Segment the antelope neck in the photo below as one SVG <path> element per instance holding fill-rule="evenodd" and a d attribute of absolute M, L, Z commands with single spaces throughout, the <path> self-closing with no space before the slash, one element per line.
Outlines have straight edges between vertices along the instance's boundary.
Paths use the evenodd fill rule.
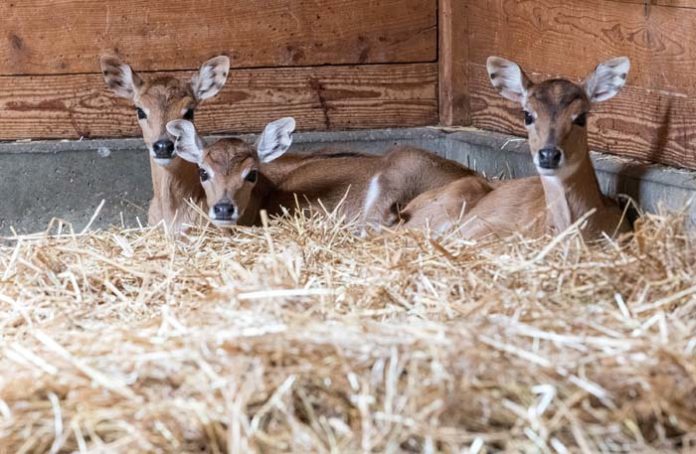
<path fill-rule="evenodd" d="M 547 212 L 547 224 L 558 232 L 563 231 L 592 209 L 600 209 L 603 203 L 602 196 L 593 166 L 590 160 L 586 137 L 582 143 L 578 144 L 575 152 L 582 156 L 581 160 L 574 164 L 574 168 L 567 174 L 562 174 L 558 176 L 541 176 L 541 182 L 545 193 Z"/>
<path fill-rule="evenodd" d="M 151 172 L 155 197 L 160 199 L 164 198 L 169 199 L 180 199 L 182 195 L 185 200 L 191 197 L 197 198 L 202 192 L 196 165 L 188 162 L 176 156 L 168 167 L 160 167 L 151 157 Z"/>

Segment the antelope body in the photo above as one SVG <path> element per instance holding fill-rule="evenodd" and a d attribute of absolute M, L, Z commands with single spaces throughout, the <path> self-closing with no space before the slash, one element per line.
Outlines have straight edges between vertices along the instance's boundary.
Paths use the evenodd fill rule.
<path fill-rule="evenodd" d="M 192 200 L 195 204 L 204 205 L 205 196 L 199 180 L 198 170 L 195 165 L 176 156 L 173 142 L 167 134 L 166 125 L 170 121 L 184 118 L 192 121 L 195 110 L 201 102 L 218 94 L 226 82 L 230 66 L 229 57 L 219 56 L 205 62 L 191 80 L 180 80 L 173 77 L 158 77 L 148 81 L 142 78 L 132 70 L 130 66 L 115 57 L 109 56 L 101 58 L 101 66 L 106 84 L 117 96 L 129 99 L 135 104 L 138 120 L 150 157 L 153 195 L 148 212 L 148 224 L 153 225 L 163 221 L 175 232 L 179 232 L 185 224 L 191 224 L 197 216 L 196 211 L 188 203 Z"/>
<path fill-rule="evenodd" d="M 604 233 L 610 236 L 632 230 L 617 204 L 602 194 L 589 155 L 586 123 L 591 104 L 613 98 L 625 84 L 630 65 L 628 58 L 618 58 L 602 63 L 579 85 L 564 79 L 554 79 L 534 84 L 516 63 L 497 57 L 490 57 L 487 64 L 490 80 L 503 97 L 521 103 L 529 136 L 529 145 L 539 176 L 502 183 L 493 188 L 473 205 L 469 204 L 463 219 L 452 218 L 448 213 L 461 212 L 465 201 L 461 194 L 461 180 L 422 194 L 408 205 L 404 211 L 407 227 L 420 226 L 430 221 L 433 228 L 442 231 L 461 222 L 461 232 L 465 237 L 478 238 L 491 234 L 502 235 L 518 232 L 533 236 L 563 231 L 584 216 L 588 216 L 582 235 L 589 240 Z M 444 201 L 440 204 L 434 203 L 437 199 Z"/>
<path fill-rule="evenodd" d="M 393 223 L 399 206 L 403 206 L 420 193 L 462 178 L 479 178 L 474 172 L 459 164 L 418 149 L 398 148 L 381 157 L 360 153 L 321 152 L 304 155 L 284 155 L 291 145 L 295 122 L 292 118 L 284 118 L 268 125 L 261 136 L 256 149 L 238 139 L 225 139 L 206 147 L 191 123 L 183 120 L 171 122 L 168 126 L 169 131 L 176 139 L 177 155 L 199 165 L 212 221 L 218 226 L 259 224 L 260 209 L 273 214 L 282 213 L 284 209 L 293 210 L 299 201 L 300 208 L 319 205 L 330 211 L 337 209 L 349 220 L 357 219 L 363 224 L 383 225 Z"/>

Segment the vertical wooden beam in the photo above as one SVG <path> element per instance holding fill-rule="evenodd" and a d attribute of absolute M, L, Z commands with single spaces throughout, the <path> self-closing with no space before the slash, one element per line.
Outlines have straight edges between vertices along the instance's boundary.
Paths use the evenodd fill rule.
<path fill-rule="evenodd" d="M 471 124 L 470 105 L 467 68 L 469 49 L 468 43 L 469 39 L 468 27 L 467 0 L 438 0 L 439 4 L 439 103 L 440 124 L 447 126 Z"/>

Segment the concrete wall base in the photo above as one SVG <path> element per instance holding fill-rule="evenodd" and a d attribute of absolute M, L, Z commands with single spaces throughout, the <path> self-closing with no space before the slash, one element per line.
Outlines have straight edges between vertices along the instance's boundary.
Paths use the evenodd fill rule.
<path fill-rule="evenodd" d="M 0 235 L 11 235 L 13 229 L 20 234 L 44 230 L 52 218 L 60 218 L 71 223 L 76 230 L 81 230 L 90 219 L 102 200 L 107 201 L 93 224 L 97 228 L 112 225 L 136 226 L 147 222 L 147 205 L 152 193 L 149 161 L 141 139 L 119 140 L 57 141 L 0 144 Z M 433 128 L 413 128 L 322 133 L 307 133 L 295 134 L 293 151 L 306 152 L 327 146 L 381 153 L 396 145 L 409 145 L 428 149 L 448 158 L 462 162 L 490 177 L 517 178 L 536 174 L 525 139 L 477 130 L 447 132 Z M 643 209 L 650 212 L 662 210 L 686 210 L 692 221 L 696 223 L 696 207 L 689 203 L 696 195 L 696 172 L 642 164 L 608 155 L 593 153 L 592 157 L 604 192 L 608 195 L 626 194 L 638 201 Z M 242 136 L 251 142 L 255 136 Z"/>

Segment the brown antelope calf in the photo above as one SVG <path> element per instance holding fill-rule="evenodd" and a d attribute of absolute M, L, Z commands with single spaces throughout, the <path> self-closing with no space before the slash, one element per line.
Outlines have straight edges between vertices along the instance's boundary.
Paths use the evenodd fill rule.
<path fill-rule="evenodd" d="M 193 120 L 195 110 L 201 102 L 218 94 L 226 82 L 230 67 L 230 59 L 225 56 L 218 56 L 205 62 L 191 80 L 181 80 L 168 76 L 158 77 L 148 81 L 142 78 L 132 70 L 130 66 L 113 56 L 106 56 L 101 58 L 101 66 L 106 84 L 117 96 L 132 100 L 136 108 L 136 113 L 150 157 L 153 188 L 153 197 L 150 203 L 147 222 L 151 225 L 164 221 L 174 232 L 180 231 L 183 224 L 192 222 L 196 218 L 195 210 L 187 203 L 191 199 L 196 203 L 204 202 L 205 196 L 199 180 L 198 171 L 196 166 L 176 156 L 173 142 L 167 134 L 166 126 L 168 122 L 177 119 Z"/>
<path fill-rule="evenodd" d="M 464 201 L 459 194 L 462 182 L 454 182 L 445 187 L 423 194 L 406 207 L 403 214 L 408 220 L 405 227 L 423 225 L 429 217 L 436 221 L 435 229 L 444 230 L 456 222 L 461 222 L 464 237 L 478 238 L 491 233 L 501 235 L 517 232 L 538 236 L 548 231 L 557 232 L 563 231 L 592 210 L 582 231 L 584 238 L 596 238 L 604 232 L 608 235 L 630 231 L 630 226 L 618 205 L 602 195 L 589 155 L 587 131 L 587 116 L 593 103 L 605 101 L 615 96 L 625 84 L 630 65 L 628 58 L 617 58 L 602 63 L 580 85 L 560 78 L 534 84 L 516 63 L 497 57 L 489 57 L 487 64 L 490 81 L 503 97 L 521 104 L 529 137 L 529 145 L 539 176 L 501 183 L 474 205 L 462 219 L 450 218 L 443 214 L 443 207 L 429 202 L 439 198 L 448 212 L 460 212 Z"/>
<path fill-rule="evenodd" d="M 258 225 L 260 209 L 272 215 L 283 213 L 283 208 L 291 210 L 296 207 L 296 197 L 302 207 L 319 203 L 330 212 L 337 208 L 349 220 L 356 219 L 363 224 L 387 224 L 392 222 L 397 206 L 403 206 L 420 193 L 464 177 L 479 178 L 474 172 L 457 163 L 446 160 L 426 151 L 407 148 L 398 148 L 383 156 L 376 156 L 359 153 L 321 152 L 309 154 L 284 155 L 291 145 L 295 122 L 293 118 L 284 118 L 268 124 L 258 142 L 256 149 L 238 139 L 225 139 L 209 146 L 205 145 L 190 122 L 183 120 L 171 121 L 166 128 L 176 139 L 176 149 L 179 156 L 199 166 L 202 185 L 206 194 L 211 219 L 217 226 L 242 225 Z"/>

